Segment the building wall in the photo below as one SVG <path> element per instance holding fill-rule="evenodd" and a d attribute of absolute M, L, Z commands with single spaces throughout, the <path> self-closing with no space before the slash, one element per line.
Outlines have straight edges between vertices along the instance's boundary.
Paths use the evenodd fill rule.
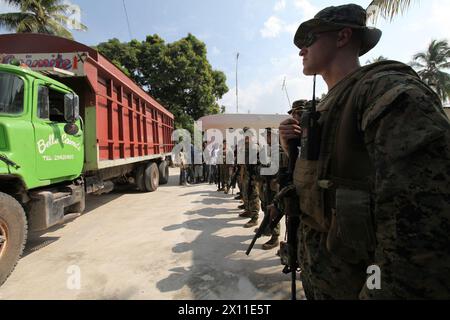
<path fill-rule="evenodd" d="M 444 106 L 444 110 L 449 118 L 450 120 L 450 102 L 449 104 L 445 104 Z"/>

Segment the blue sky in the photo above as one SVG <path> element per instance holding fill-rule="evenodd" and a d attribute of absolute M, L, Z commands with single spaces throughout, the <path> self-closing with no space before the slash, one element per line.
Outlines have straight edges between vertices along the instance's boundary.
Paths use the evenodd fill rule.
<path fill-rule="evenodd" d="M 244 113 L 284 113 L 289 109 L 286 95 L 282 90 L 283 79 L 286 78 L 290 100 L 312 97 L 312 79 L 303 75 L 298 50 L 292 43 L 293 34 L 301 22 L 312 17 L 319 10 L 327 6 L 348 3 L 348 1 L 302 0 L 160 0 L 125 0 L 130 22 L 132 37 L 141 41 L 149 34 L 158 34 L 168 42 L 176 41 L 190 32 L 206 43 L 208 51 L 208 58 L 214 68 L 225 72 L 230 92 L 219 102 L 227 107 L 227 112 L 236 113 L 236 83 L 235 79 L 236 53 L 240 52 L 239 65 L 239 112 Z M 413 0 L 412 7 L 402 16 L 396 17 L 393 22 L 388 22 L 380 18 L 375 25 L 384 32 L 381 42 L 375 49 L 361 58 L 362 65 L 374 57 L 381 55 L 407 63 L 415 53 L 425 50 L 432 39 L 449 39 L 450 21 L 450 0 Z M 86 32 L 74 32 L 75 40 L 91 46 L 115 37 L 123 41 L 130 41 L 122 0 L 70 0 L 80 6 L 82 11 L 81 20 L 90 29 Z M 15 10 L 8 7 L 0 1 L 0 12 L 6 12 Z M 318 94 L 327 92 L 323 82 L 319 81 Z M 367 7 L 371 0 L 357 0 L 353 2 Z M 0 29 L 0 34 L 8 31 Z"/>

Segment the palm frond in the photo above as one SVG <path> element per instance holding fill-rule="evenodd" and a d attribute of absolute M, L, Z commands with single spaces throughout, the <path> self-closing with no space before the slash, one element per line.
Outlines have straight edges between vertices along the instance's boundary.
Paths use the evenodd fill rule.
<path fill-rule="evenodd" d="M 375 23 L 380 15 L 381 16 L 386 19 L 392 21 L 394 17 L 400 13 L 403 13 L 410 7 L 412 0 L 373 0 L 367 9 L 368 14 L 368 18 L 371 19 Z"/>
<path fill-rule="evenodd" d="M 20 7 L 23 1 L 21 0 L 2 0 L 2 2 L 4 2 L 9 5 L 11 6 Z"/>
<path fill-rule="evenodd" d="M 414 68 L 422 69 L 426 67 L 425 65 L 421 63 L 416 61 L 413 61 L 409 63 L 410 66 Z"/>
<path fill-rule="evenodd" d="M 0 0 L 19 8 L 22 16 L 8 16 L 0 15 L 4 17 L 0 21 L 0 25 L 10 30 L 13 30 L 17 32 L 34 32 L 59 35 L 71 39 L 73 38 L 70 31 L 65 27 L 70 25 L 70 5 L 65 4 L 62 0 Z M 87 30 L 86 26 L 78 22 L 75 27 L 80 30 Z"/>
<path fill-rule="evenodd" d="M 450 92 L 450 74 L 442 71 L 450 67 L 450 49 L 447 40 L 432 40 L 426 52 L 419 53 L 414 56 L 412 66 L 416 66 L 419 70 L 417 72 L 423 81 L 429 85 L 438 95 L 443 102 L 448 99 Z"/>
<path fill-rule="evenodd" d="M 70 39 L 73 39 L 73 37 L 70 31 L 69 31 L 65 28 L 57 21 L 52 19 L 53 20 L 48 21 L 48 29 L 50 33 L 55 35 Z"/>
<path fill-rule="evenodd" d="M 27 13 L 17 12 L 15 13 L 8 13 L 0 14 L 0 27 L 2 27 L 6 29 L 11 31 L 15 31 L 22 21 L 27 20 L 28 22 L 31 17 L 32 19 L 32 15 Z"/>
<path fill-rule="evenodd" d="M 35 18 L 32 14 L 30 16 L 20 21 L 19 25 L 17 26 L 16 31 L 18 33 L 36 33 L 40 32 L 40 27 Z"/>
<path fill-rule="evenodd" d="M 425 53 L 421 52 L 423 53 L 418 53 L 413 56 L 413 60 L 419 60 L 426 61 L 428 57 L 427 58 L 427 53 Z"/>

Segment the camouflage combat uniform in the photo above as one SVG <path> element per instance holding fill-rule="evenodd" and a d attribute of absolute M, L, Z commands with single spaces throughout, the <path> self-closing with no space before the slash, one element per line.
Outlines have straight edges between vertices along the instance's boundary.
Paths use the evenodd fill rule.
<path fill-rule="evenodd" d="M 299 240 L 299 258 L 304 276 L 312 286 L 314 299 L 450 299 L 450 123 L 436 94 L 424 84 L 411 68 L 399 62 L 387 61 L 360 68 L 339 82 L 328 94 L 317 108 L 321 112 L 322 140 L 319 161 L 314 162 L 298 159 L 294 179 L 300 201 L 302 221 L 298 234 Z M 381 290 L 369 290 L 366 284 L 367 268 L 373 264 L 381 269 Z M 334 116 L 347 106 L 351 106 L 351 117 L 342 117 L 340 125 Z M 360 141 L 347 141 L 343 127 L 351 128 Z M 345 171 L 350 178 L 344 180 L 334 174 Z M 355 164 L 349 155 L 367 160 Z M 369 172 L 363 180 L 358 172 Z M 347 142 L 337 146 L 339 140 Z"/>
<path fill-rule="evenodd" d="M 226 165 L 227 156 L 226 158 L 227 152 L 228 151 L 224 149 L 222 152 L 223 162 L 222 164 L 218 164 L 218 177 L 219 191 L 221 191 L 228 190 L 229 186 L 229 177 L 230 179 L 229 173 L 230 167 L 227 163 Z"/>
<path fill-rule="evenodd" d="M 274 198 L 280 190 L 279 189 L 279 185 L 277 179 L 279 174 L 268 176 L 263 176 L 259 174 L 257 180 L 259 197 L 261 202 L 261 206 L 265 214 L 269 214 L 266 211 L 267 206 L 271 205 Z M 269 233 L 273 236 L 278 237 L 280 236 L 280 223 Z M 266 151 L 264 149 L 260 151 L 260 155 L 265 154 Z M 261 167 L 265 167 L 262 164 Z"/>
<path fill-rule="evenodd" d="M 250 155 L 249 148 L 246 144 L 245 149 L 245 164 L 243 165 L 242 184 L 243 190 L 242 194 L 245 208 L 245 211 L 251 219 L 252 222 L 257 221 L 259 217 L 260 205 L 259 195 L 258 188 L 258 177 L 259 173 L 257 164 L 250 164 Z"/>

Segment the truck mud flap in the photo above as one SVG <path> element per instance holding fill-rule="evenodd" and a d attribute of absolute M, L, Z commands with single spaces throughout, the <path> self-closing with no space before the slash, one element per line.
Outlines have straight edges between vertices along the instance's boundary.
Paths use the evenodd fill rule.
<path fill-rule="evenodd" d="M 63 222 L 64 218 L 64 209 L 82 200 L 83 194 L 83 186 L 70 186 L 60 190 L 52 190 L 38 191 L 34 192 L 30 195 L 32 200 L 29 206 L 28 216 L 29 222 L 29 231 L 42 231 Z"/>

